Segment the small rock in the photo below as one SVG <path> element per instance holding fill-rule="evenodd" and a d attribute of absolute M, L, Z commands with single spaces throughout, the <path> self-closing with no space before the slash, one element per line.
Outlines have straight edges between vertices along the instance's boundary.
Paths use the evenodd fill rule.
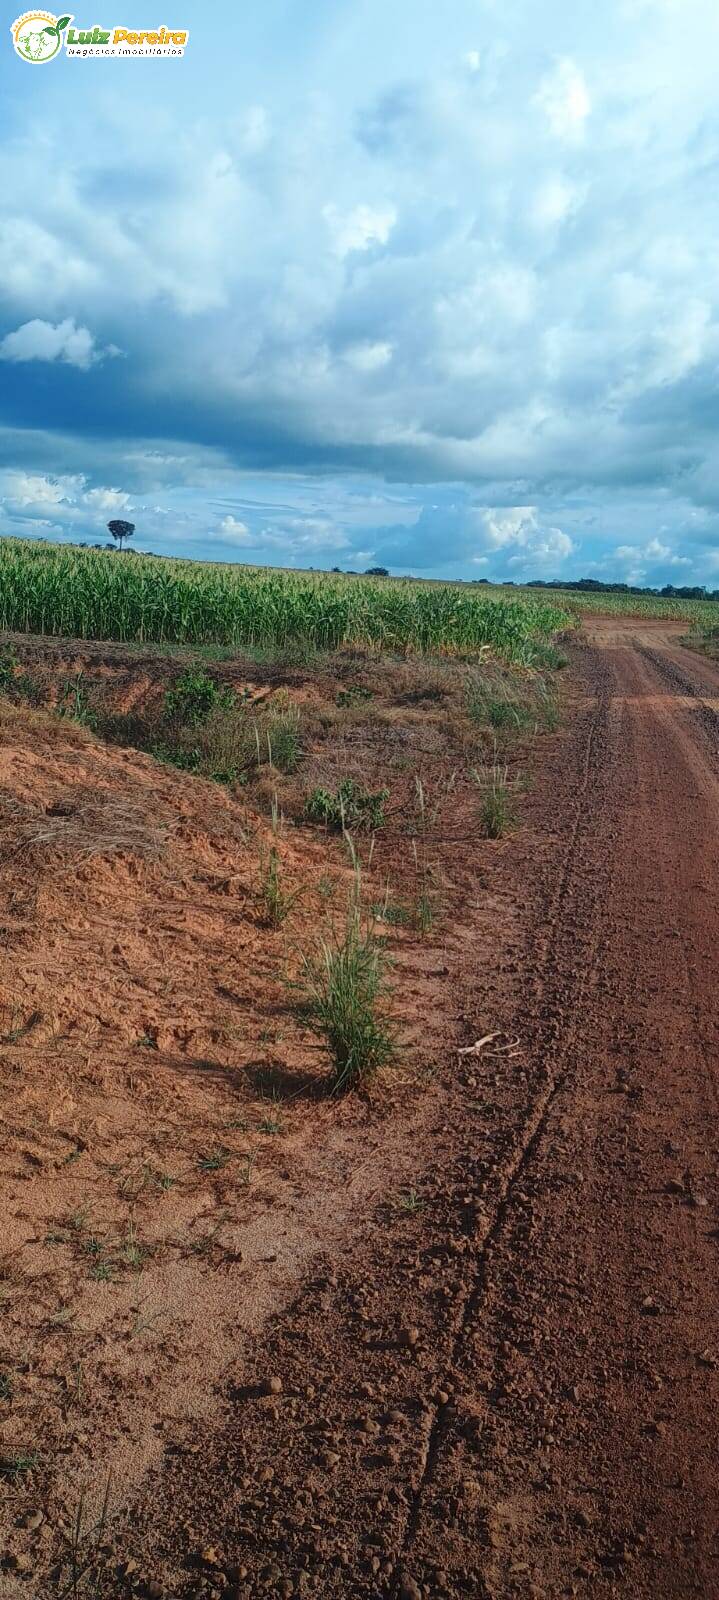
<path fill-rule="evenodd" d="M 439 1406 L 443 1406 L 449 1403 L 450 1398 L 449 1393 L 445 1390 L 440 1389 L 437 1393 L 436 1398 L 437 1403 Z"/>
<path fill-rule="evenodd" d="M 21 1519 L 19 1525 L 25 1529 L 36 1530 L 41 1526 L 44 1520 L 44 1514 L 40 1509 L 26 1513 Z"/>
<path fill-rule="evenodd" d="M 327 1451 L 322 1457 L 322 1464 L 329 1469 L 334 1469 L 339 1465 L 340 1459 L 339 1454 L 333 1451 Z"/>
<path fill-rule="evenodd" d="M 262 1392 L 266 1395 L 279 1395 L 282 1391 L 283 1387 L 281 1378 L 277 1376 L 271 1376 L 264 1381 L 262 1385 Z"/>
<path fill-rule="evenodd" d="M 400 1330 L 399 1340 L 400 1344 L 405 1347 L 413 1347 L 417 1345 L 420 1336 L 419 1331 L 415 1326 L 408 1326 Z"/>
<path fill-rule="evenodd" d="M 201 1550 L 200 1557 L 201 1561 L 206 1565 L 211 1566 L 219 1566 L 220 1562 L 220 1557 L 214 1547 L 206 1547 Z"/>
<path fill-rule="evenodd" d="M 643 1300 L 641 1304 L 641 1310 L 646 1315 L 658 1315 L 660 1311 L 660 1307 L 656 1301 L 651 1295 L 647 1295 Z"/>
<path fill-rule="evenodd" d="M 700 1365 L 708 1368 L 715 1369 L 719 1366 L 719 1360 L 715 1354 L 710 1349 L 706 1349 L 697 1355 L 697 1360 Z"/>
<path fill-rule="evenodd" d="M 162 1583 L 158 1580 L 151 1580 L 147 1585 L 147 1593 L 150 1600 L 161 1600 L 164 1592 Z"/>
<path fill-rule="evenodd" d="M 422 1600 L 422 1591 L 418 1584 L 410 1577 L 405 1577 L 401 1583 L 399 1592 L 400 1600 Z"/>

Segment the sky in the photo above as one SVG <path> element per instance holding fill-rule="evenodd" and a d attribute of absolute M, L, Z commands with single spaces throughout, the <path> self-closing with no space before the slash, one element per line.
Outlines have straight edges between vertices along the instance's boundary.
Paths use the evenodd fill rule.
<path fill-rule="evenodd" d="M 179 0 L 92 3 L 74 27 L 189 28 L 184 59 L 21 61 L 13 51 L 9 8 L 0 55 L 0 534 L 101 542 L 111 516 L 135 522 L 135 546 L 165 554 L 298 567 L 387 567 L 393 572 L 462 579 L 602 578 L 647 584 L 719 583 L 719 7 L 710 0 L 461 0 L 264 0 L 261 6 Z"/>

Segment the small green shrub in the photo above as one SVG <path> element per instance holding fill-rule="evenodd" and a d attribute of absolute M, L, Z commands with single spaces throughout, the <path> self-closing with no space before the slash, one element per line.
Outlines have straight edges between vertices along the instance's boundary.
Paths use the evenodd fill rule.
<path fill-rule="evenodd" d="M 65 680 L 57 702 L 57 713 L 60 717 L 68 718 L 94 730 L 98 724 L 98 717 L 90 703 L 82 669 L 71 679 Z"/>
<path fill-rule="evenodd" d="M 337 692 L 336 703 L 338 707 L 352 707 L 370 701 L 375 697 L 373 691 L 360 685 L 353 685 Z"/>
<path fill-rule="evenodd" d="M 286 705 L 272 706 L 256 715 L 252 715 L 248 696 L 237 697 L 231 690 L 222 689 L 204 673 L 193 670 L 185 674 L 166 695 L 164 720 L 151 749 L 156 756 L 181 768 L 221 782 L 230 783 L 245 781 L 253 769 L 269 763 L 284 772 L 294 772 L 302 756 L 299 712 L 296 707 Z"/>
<path fill-rule="evenodd" d="M 369 792 L 353 778 L 346 778 L 333 793 L 322 787 L 317 787 L 308 798 L 305 809 L 305 815 L 308 820 L 344 831 L 354 829 L 367 829 L 375 831 L 383 827 L 385 821 L 384 808 L 389 795 L 389 789 L 383 789 L 374 793 Z"/>
<path fill-rule="evenodd" d="M 10 649 L 0 656 L 0 692 L 29 702 L 38 705 L 43 697 L 39 686 L 35 684 L 29 675 L 18 671 L 19 663 Z"/>
<path fill-rule="evenodd" d="M 176 681 L 173 687 L 166 692 L 164 704 L 166 717 L 171 721 L 186 725 L 195 726 L 205 722 L 211 711 L 219 706 L 228 709 L 234 704 L 234 695 L 231 690 L 221 688 L 214 679 L 198 668 L 189 668 Z"/>
<path fill-rule="evenodd" d="M 8 651 L 0 656 L 0 692 L 6 692 L 14 686 L 15 677 L 15 673 L 18 663 L 11 651 Z"/>

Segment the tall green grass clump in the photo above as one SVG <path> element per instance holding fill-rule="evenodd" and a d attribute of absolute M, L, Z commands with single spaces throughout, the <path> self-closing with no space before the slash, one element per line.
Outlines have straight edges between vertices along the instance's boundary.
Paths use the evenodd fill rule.
<path fill-rule="evenodd" d="M 331 1061 L 331 1079 L 333 1090 L 345 1090 L 364 1082 L 394 1059 L 395 1039 L 386 1010 L 387 992 L 384 950 L 371 929 L 363 926 L 359 903 L 354 899 L 341 935 L 321 940 L 316 951 L 304 957 L 301 976 L 302 1011 L 315 1035 L 322 1039 Z"/>

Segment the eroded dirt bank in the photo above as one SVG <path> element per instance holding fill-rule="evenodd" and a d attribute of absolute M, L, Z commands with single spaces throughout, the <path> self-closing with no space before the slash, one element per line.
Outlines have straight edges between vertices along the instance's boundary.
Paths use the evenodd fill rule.
<path fill-rule="evenodd" d="M 100 1595 L 217 1596 L 456 1597 L 628 1595 L 663 1600 L 719 1596 L 718 1169 L 719 673 L 681 648 L 674 630 L 597 620 L 575 655 L 576 703 L 523 805 L 523 830 L 480 874 L 440 993 L 448 1042 L 436 1070 L 430 1110 L 415 1130 L 403 1205 L 386 1179 L 360 1197 L 362 1217 L 335 1231 L 331 1252 L 315 1256 L 292 1301 L 236 1360 L 231 1329 L 211 1421 L 164 1425 L 162 1463 L 147 1477 L 137 1506 L 102 1535 Z"/>

